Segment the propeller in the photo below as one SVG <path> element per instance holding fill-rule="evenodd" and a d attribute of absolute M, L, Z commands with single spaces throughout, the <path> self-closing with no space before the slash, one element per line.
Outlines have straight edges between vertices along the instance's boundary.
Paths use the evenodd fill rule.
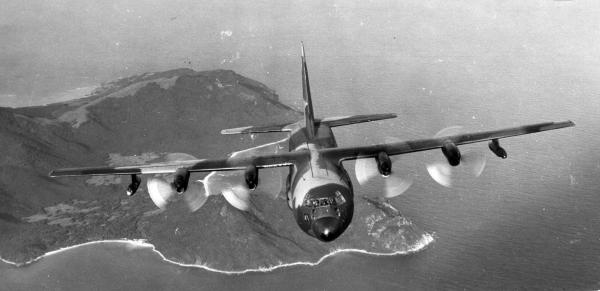
<path fill-rule="evenodd" d="M 147 187 L 149 195 L 151 199 L 157 207 L 164 210 L 169 203 L 173 200 L 177 193 L 177 192 L 173 185 L 161 178 L 154 177 L 147 180 Z"/>
<path fill-rule="evenodd" d="M 283 185 L 284 185 L 286 177 L 281 173 L 287 169 L 278 167 L 276 168 L 264 168 L 259 170 L 259 181 L 258 185 L 254 191 L 258 193 L 265 194 L 272 199 L 277 199 L 284 189 Z"/>
<path fill-rule="evenodd" d="M 187 190 L 183 194 L 183 199 L 191 212 L 194 212 L 201 208 L 206 202 L 209 196 L 204 185 L 204 180 L 199 180 L 195 181 L 190 181 Z"/>
<path fill-rule="evenodd" d="M 158 208 L 165 210 L 169 204 L 178 199 L 177 191 L 176 190 L 172 183 L 161 177 L 152 177 L 147 180 L 147 186 L 149 195 L 151 199 Z M 183 200 L 187 206 L 190 212 L 194 212 L 203 206 L 207 200 L 208 194 L 204 186 L 204 180 L 198 180 L 196 181 L 190 181 L 186 191 L 182 194 Z"/>
<path fill-rule="evenodd" d="M 243 211 L 248 211 L 250 204 L 250 198 L 249 194 L 253 190 L 249 189 L 244 179 L 244 171 L 221 171 L 219 172 L 211 172 L 203 181 L 207 195 L 214 195 L 223 194 L 223 195 L 227 202 L 236 208 Z"/>
<path fill-rule="evenodd" d="M 147 187 L 150 198 L 158 208 L 165 210 L 169 204 L 178 199 L 177 191 L 172 182 L 174 175 L 158 175 L 147 180 Z M 189 181 L 187 189 L 182 195 L 185 203 L 192 212 L 200 208 L 207 201 L 207 196 L 201 181 Z M 171 162 L 196 160 L 196 157 L 185 153 L 168 153 L 162 158 L 166 162 Z"/>
<path fill-rule="evenodd" d="M 257 187 L 254 191 L 265 194 L 274 199 L 276 199 L 282 191 L 285 177 L 282 173 L 283 168 L 264 168 L 259 170 L 259 179 Z M 224 189 L 231 188 L 235 195 L 227 194 L 223 196 L 229 201 L 234 201 L 235 197 L 240 197 L 240 199 L 246 199 L 242 197 L 249 196 L 245 192 L 251 192 L 244 180 L 244 171 L 233 171 L 229 172 L 214 173 L 220 177 L 218 182 L 210 182 L 219 185 Z M 231 157 L 242 158 L 250 157 L 260 155 L 276 154 L 282 152 L 286 152 L 288 148 L 288 137 L 284 139 L 243 150 L 231 153 Z"/>
<path fill-rule="evenodd" d="M 465 150 L 460 153 L 460 164 L 456 166 L 451 166 L 445 156 L 437 154 L 435 159 L 426 165 L 427 170 L 433 180 L 445 187 L 452 187 L 456 181 L 469 177 L 479 177 L 485 168 L 486 162 L 486 157 L 483 152 L 476 150 Z M 462 126 L 454 126 L 443 129 L 434 135 L 435 138 L 460 134 L 462 130 Z"/>
<path fill-rule="evenodd" d="M 390 157 L 392 169 L 390 174 L 385 177 L 380 173 L 377 161 L 375 158 L 365 158 L 356 160 L 355 165 L 355 172 L 357 180 L 360 185 L 366 185 L 369 183 L 373 183 L 384 184 L 384 193 L 382 193 L 384 197 L 389 198 L 395 197 L 402 194 L 412 185 L 413 181 L 412 175 L 404 169 L 402 167 L 402 163 L 398 162 L 403 159 L 399 156 Z M 398 142 L 398 139 L 390 138 L 386 138 L 386 143 Z"/>
<path fill-rule="evenodd" d="M 260 169 L 259 182 L 255 189 L 250 189 L 246 181 L 245 171 L 224 171 L 212 172 L 201 180 L 190 180 L 187 189 L 182 195 L 178 195 L 176 190 L 171 182 L 173 179 L 173 175 L 149 178 L 147 182 L 148 192 L 152 200 L 156 206 L 165 210 L 168 204 L 178 199 L 178 196 L 182 196 L 185 203 L 191 212 L 195 212 L 205 204 L 209 196 L 222 194 L 228 203 L 239 210 L 246 211 L 250 208 L 250 192 L 255 191 L 267 194 L 275 200 L 282 190 L 283 180 L 283 176 L 280 168 L 273 168 L 271 169 Z M 232 153 L 230 157 L 249 157 L 261 154 L 272 154 L 285 150 L 287 139 L 262 145 L 248 149 Z M 171 153 L 164 156 L 165 162 L 175 162 L 180 161 L 197 160 L 194 156 L 183 153 Z"/>

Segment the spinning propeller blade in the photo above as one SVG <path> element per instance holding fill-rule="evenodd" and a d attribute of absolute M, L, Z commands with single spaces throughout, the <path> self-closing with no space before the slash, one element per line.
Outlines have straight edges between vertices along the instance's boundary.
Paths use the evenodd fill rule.
<path fill-rule="evenodd" d="M 245 211 L 249 210 L 250 202 L 250 197 L 249 195 L 251 190 L 241 185 L 230 188 L 224 189 L 222 193 L 225 198 L 231 205 L 240 210 Z"/>
<path fill-rule="evenodd" d="M 247 211 L 250 206 L 250 194 L 253 190 L 249 189 L 245 179 L 245 175 L 244 171 L 223 171 L 221 172 L 212 172 L 206 176 L 203 180 L 190 181 L 186 190 L 182 195 L 185 203 L 192 212 L 196 211 L 206 203 L 208 196 L 222 194 L 230 204 L 240 210 Z M 172 183 L 168 182 L 172 177 L 167 176 L 163 178 L 154 177 L 147 180 L 148 191 L 153 202 L 161 209 L 166 209 L 167 205 L 175 199 L 177 195 Z M 278 197 L 283 188 L 284 178 L 279 167 L 274 169 L 261 169 L 259 173 L 259 183 L 255 190 L 261 193 L 267 194 L 274 199 Z M 231 156 L 240 157 L 250 157 L 255 155 L 276 153 L 287 150 L 287 138 L 279 141 L 266 144 L 240 151 L 232 153 Z M 198 159 L 191 155 L 183 153 L 169 153 L 162 158 L 167 162 L 193 160 Z"/>
<path fill-rule="evenodd" d="M 201 208 L 206 202 L 208 198 L 208 195 L 202 180 L 196 181 L 190 181 L 187 190 L 183 193 L 183 198 L 190 211 L 190 212 L 194 212 Z"/>
<path fill-rule="evenodd" d="M 375 158 L 365 158 L 356 160 L 355 165 L 355 172 L 357 180 L 360 185 L 366 185 L 367 183 L 374 182 L 383 183 L 385 188 L 382 194 L 385 198 L 390 198 L 398 196 L 404 193 L 412 184 L 413 180 L 410 174 L 405 172 L 405 169 L 401 169 L 399 161 L 401 160 L 400 156 L 394 156 L 390 158 L 392 162 L 392 170 L 389 176 L 384 177 L 379 173 L 377 162 Z M 386 143 L 395 142 L 398 140 L 394 139 L 386 138 Z"/>
<path fill-rule="evenodd" d="M 361 159 L 356 160 L 355 165 L 355 172 L 357 180 L 360 185 L 364 185 L 371 179 L 375 177 L 380 174 L 379 173 L 377 168 L 377 164 L 374 158 L 367 158 Z"/>
<path fill-rule="evenodd" d="M 413 181 L 411 177 L 405 176 L 403 177 L 392 174 L 385 179 L 385 197 L 390 198 L 398 196 L 402 194 L 412 185 Z"/>
<path fill-rule="evenodd" d="M 426 167 L 428 172 L 432 178 L 434 180 L 441 185 L 447 187 L 451 187 L 460 179 L 468 177 L 479 177 L 485 168 L 486 162 L 486 157 L 483 152 L 475 150 L 466 150 L 460 154 L 460 164 L 457 166 L 451 166 L 443 155 L 436 154 L 435 160 L 427 164 Z M 435 138 L 460 134 L 462 130 L 462 126 L 453 126 L 441 130 L 434 136 Z"/>
<path fill-rule="evenodd" d="M 249 195 L 252 190 L 249 189 L 245 181 L 243 171 L 225 171 L 223 172 L 211 172 L 204 180 L 204 184 L 208 195 L 214 195 L 223 194 L 228 203 L 240 210 L 245 211 L 249 210 L 250 200 L 249 202 L 250 196 Z"/>
<path fill-rule="evenodd" d="M 259 181 L 258 185 L 254 191 L 258 193 L 266 194 L 269 197 L 273 199 L 277 199 L 282 191 L 284 190 L 283 186 L 285 182 L 286 177 L 281 173 L 286 169 L 280 168 L 264 168 L 259 171 Z"/>
<path fill-rule="evenodd" d="M 170 201 L 174 198 L 177 193 L 175 189 L 172 184 L 160 178 L 149 178 L 147 181 L 147 187 L 149 195 L 152 200 L 157 207 L 164 210 Z"/>

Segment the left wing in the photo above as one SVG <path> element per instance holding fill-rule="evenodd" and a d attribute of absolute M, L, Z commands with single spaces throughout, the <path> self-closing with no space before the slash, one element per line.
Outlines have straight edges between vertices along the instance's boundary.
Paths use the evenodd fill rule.
<path fill-rule="evenodd" d="M 376 157 L 380 152 L 384 152 L 389 155 L 397 155 L 440 148 L 448 143 L 452 143 L 457 146 L 460 145 L 492 140 L 514 136 L 529 134 L 544 131 L 574 126 L 575 124 L 571 121 L 566 121 L 562 122 L 548 122 L 498 130 L 463 134 L 436 138 L 405 141 L 392 143 L 357 147 L 333 148 L 322 149 L 318 151 L 322 157 L 340 161 Z"/>

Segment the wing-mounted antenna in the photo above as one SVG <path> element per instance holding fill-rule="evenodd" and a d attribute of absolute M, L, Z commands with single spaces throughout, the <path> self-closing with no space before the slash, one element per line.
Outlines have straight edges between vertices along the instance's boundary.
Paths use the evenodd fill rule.
<path fill-rule="evenodd" d="M 309 139 L 315 137 L 315 126 L 313 109 L 311 97 L 309 81 L 303 42 L 301 42 L 301 49 L 302 71 L 302 77 L 303 97 L 305 104 L 304 108 L 305 124 L 307 134 Z"/>

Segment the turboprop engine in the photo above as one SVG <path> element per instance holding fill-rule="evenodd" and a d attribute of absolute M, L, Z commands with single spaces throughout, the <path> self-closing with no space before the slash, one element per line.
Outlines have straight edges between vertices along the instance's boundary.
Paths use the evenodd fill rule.
<path fill-rule="evenodd" d="M 392 168 L 392 164 L 391 160 L 387 154 L 388 153 L 381 151 L 383 152 L 379 152 L 378 156 L 376 157 L 377 167 L 379 172 L 382 176 L 387 177 L 391 174 Z"/>
<path fill-rule="evenodd" d="M 247 185 L 250 190 L 254 190 L 257 187 L 258 183 L 258 170 L 256 166 L 252 165 L 252 166 L 247 167 L 244 173 L 245 181 Z"/>
<path fill-rule="evenodd" d="M 176 194 L 182 194 L 187 191 L 190 174 L 188 170 L 184 168 L 176 169 L 175 175 L 172 182 L 170 183 L 159 177 L 148 178 L 147 183 L 148 192 L 150 197 L 158 208 L 165 209 L 168 204 L 175 198 Z"/>
<path fill-rule="evenodd" d="M 128 186 L 126 190 L 126 194 L 129 196 L 131 196 L 135 194 L 139 187 L 141 183 L 141 177 L 138 175 L 132 174 L 131 177 L 131 182 Z"/>
<path fill-rule="evenodd" d="M 175 189 L 177 193 L 181 194 L 187 190 L 190 174 L 188 170 L 184 168 L 180 168 L 175 172 L 175 176 L 172 184 Z"/>
<path fill-rule="evenodd" d="M 441 149 L 444 155 L 448 161 L 451 166 L 457 166 L 460 164 L 461 158 L 461 154 L 457 146 L 452 142 L 448 141 L 449 142 L 444 143 Z"/>
<path fill-rule="evenodd" d="M 501 158 L 506 159 L 507 157 L 507 153 L 499 144 L 499 140 L 497 139 L 493 139 L 488 145 L 489 149 L 497 156 Z"/>

